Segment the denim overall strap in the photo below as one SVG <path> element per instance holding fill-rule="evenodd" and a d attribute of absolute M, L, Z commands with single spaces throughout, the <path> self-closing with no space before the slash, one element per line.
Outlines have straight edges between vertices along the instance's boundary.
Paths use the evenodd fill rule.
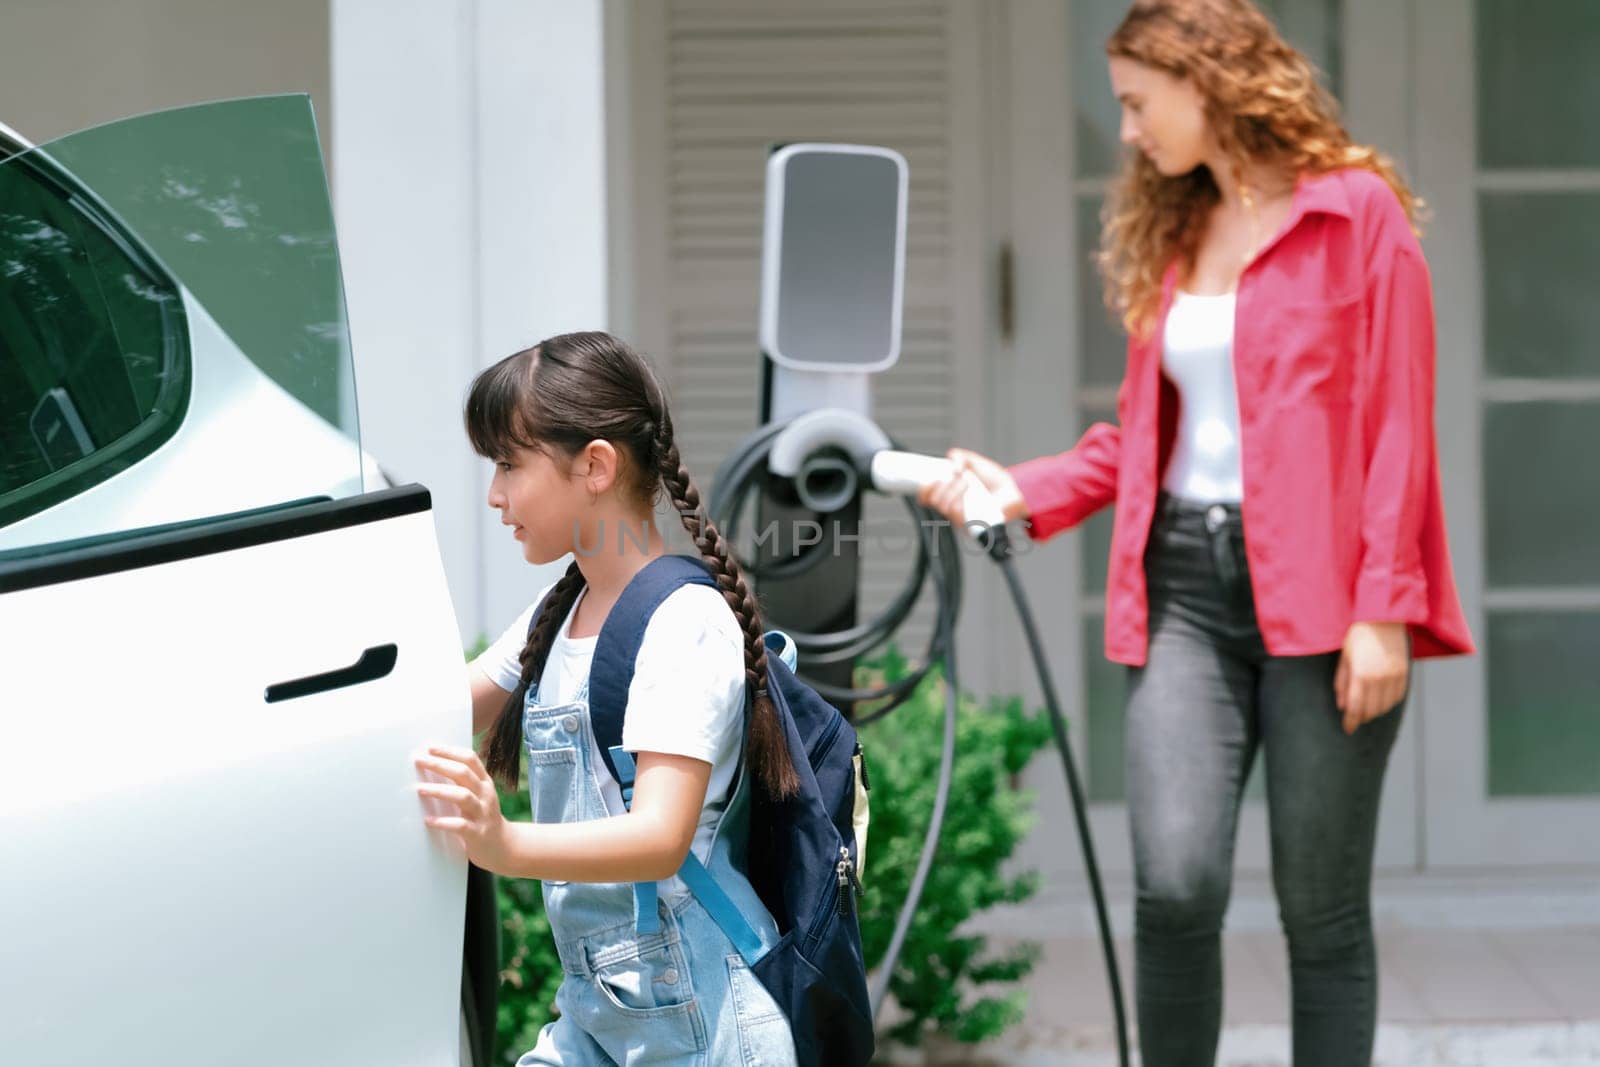
<path fill-rule="evenodd" d="M 733 944 L 747 964 L 752 967 L 765 955 L 767 948 L 760 936 L 728 894 L 691 850 L 676 874 Z M 639 934 L 652 933 L 659 929 L 657 910 L 657 883 L 650 882 L 634 884 L 636 923 Z M 631 755 L 620 746 L 615 746 L 610 753 L 614 764 L 623 777 L 620 783 L 624 802 L 630 809 L 636 768 Z"/>
<path fill-rule="evenodd" d="M 587 702 L 589 694 L 589 682 L 587 676 L 581 680 L 577 690 L 567 703 L 574 703 Z M 538 703 L 538 682 L 532 682 L 529 686 L 524 698 L 524 706 Z"/>
<path fill-rule="evenodd" d="M 635 928 L 640 935 L 659 933 L 660 921 L 658 910 L 658 887 L 656 882 L 635 882 L 634 889 Z M 631 811 L 636 767 L 632 756 L 618 745 L 611 748 L 609 754 L 618 774 L 618 782 L 625 807 Z"/>

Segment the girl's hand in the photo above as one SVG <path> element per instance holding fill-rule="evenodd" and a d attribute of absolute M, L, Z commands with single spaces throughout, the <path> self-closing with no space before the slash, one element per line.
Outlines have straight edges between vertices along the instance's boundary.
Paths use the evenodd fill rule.
<path fill-rule="evenodd" d="M 493 873 L 508 873 L 510 854 L 509 827 L 501 812 L 495 785 L 475 752 L 455 748 L 430 746 L 427 756 L 418 757 L 414 762 L 420 771 L 431 772 L 445 778 L 445 782 L 422 782 L 417 787 L 418 795 L 452 803 L 458 815 L 426 815 L 424 821 L 429 827 L 453 834 L 462 842 L 469 860 L 478 867 Z"/>
<path fill-rule="evenodd" d="M 1404 696 L 1409 669 L 1409 653 L 1406 624 L 1394 622 L 1355 622 L 1348 629 L 1334 681 L 1336 704 L 1343 713 L 1343 730 L 1351 735 L 1364 723 L 1391 711 Z"/>
<path fill-rule="evenodd" d="M 976 480 L 994 496 L 1007 522 L 1026 517 L 1028 510 L 1018 486 L 1004 466 L 978 453 L 958 448 L 951 448 L 946 457 L 956 467 L 952 477 L 940 483 L 924 487 L 917 496 L 918 503 L 941 513 L 957 528 L 965 524 L 964 499 L 970 480 Z"/>

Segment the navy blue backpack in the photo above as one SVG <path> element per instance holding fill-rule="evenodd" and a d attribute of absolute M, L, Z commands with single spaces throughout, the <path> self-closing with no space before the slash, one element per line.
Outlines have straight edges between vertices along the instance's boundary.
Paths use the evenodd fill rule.
<path fill-rule="evenodd" d="M 771 801 L 751 781 L 747 876 L 778 927 L 780 940 L 762 953 L 753 931 L 692 852 L 678 875 L 749 961 L 753 971 L 788 1017 L 800 1065 L 868 1065 L 874 1051 L 874 1035 L 856 907 L 860 860 L 855 823 L 865 821 L 865 769 L 855 731 L 839 711 L 793 674 L 792 664 L 779 654 L 792 646 L 778 630 L 767 634 L 769 693 L 787 735 L 790 754 L 801 783 L 798 795 L 781 802 Z M 589 687 L 590 713 L 598 748 L 626 798 L 631 800 L 634 763 L 621 748 L 624 715 L 638 651 L 650 616 L 666 597 L 687 583 L 717 586 L 706 563 L 696 558 L 668 553 L 648 563 L 627 585 L 602 626 L 591 665 Z"/>

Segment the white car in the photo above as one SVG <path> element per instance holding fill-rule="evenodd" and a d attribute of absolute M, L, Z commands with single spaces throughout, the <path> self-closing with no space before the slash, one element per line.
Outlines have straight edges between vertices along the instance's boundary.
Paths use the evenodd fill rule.
<path fill-rule="evenodd" d="M 470 744 L 470 713 L 463 661 L 425 488 L 385 488 L 359 444 L 331 211 L 308 100 L 298 96 L 234 101 L 133 118 L 36 148 L 0 129 L 0 754 L 0 1062 L 41 1067 L 107 1060 L 123 1065 L 487 1065 L 499 961 L 492 883 L 424 825 L 412 757 L 428 743 Z"/>

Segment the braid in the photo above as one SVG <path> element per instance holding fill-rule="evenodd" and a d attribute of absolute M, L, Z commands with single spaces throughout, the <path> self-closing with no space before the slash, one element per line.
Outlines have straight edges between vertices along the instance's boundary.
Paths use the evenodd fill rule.
<path fill-rule="evenodd" d="M 699 492 L 683 463 L 673 437 L 670 415 L 661 407 L 656 410 L 655 452 L 660 477 L 674 507 L 712 573 L 722 595 L 739 620 L 744 636 L 746 682 L 754 696 L 748 756 L 757 781 L 771 797 L 782 798 L 796 794 L 800 783 L 789 754 L 787 740 L 768 692 L 768 668 L 761 613 L 738 565 L 719 531 L 702 511 Z"/>
<path fill-rule="evenodd" d="M 519 683 L 480 744 L 480 753 L 487 770 L 509 790 L 519 789 L 523 737 L 522 728 L 522 705 L 527 692 L 541 673 L 556 633 L 587 582 L 575 560 L 546 596 L 538 617 L 519 656 L 521 668 Z"/>

